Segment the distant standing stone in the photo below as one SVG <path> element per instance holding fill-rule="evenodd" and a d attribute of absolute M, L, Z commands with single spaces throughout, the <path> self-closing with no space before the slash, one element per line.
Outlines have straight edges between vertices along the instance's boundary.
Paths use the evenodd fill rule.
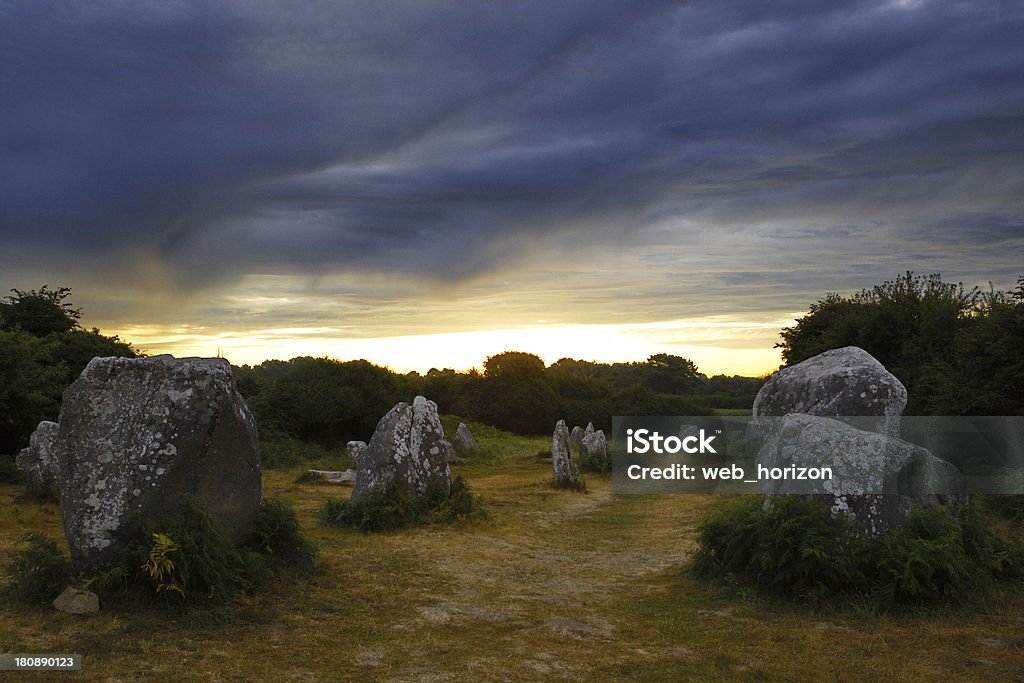
<path fill-rule="evenodd" d="M 367 447 L 358 455 L 356 478 L 351 500 L 358 500 L 373 490 L 394 482 L 415 494 L 422 495 L 429 493 L 445 498 L 450 494 L 451 476 L 449 461 L 452 449 L 451 444 L 445 439 L 436 404 L 422 396 L 416 396 L 412 405 L 402 402 L 393 407 L 380 421 Z"/>
<path fill-rule="evenodd" d="M 581 442 L 580 453 L 580 459 L 581 463 L 590 463 L 590 467 L 597 471 L 602 471 L 607 470 L 610 464 L 607 441 L 603 430 L 598 430 L 593 433 L 585 436 Z"/>
<path fill-rule="evenodd" d="M 21 450 L 16 459 L 17 468 L 25 474 L 27 489 L 39 492 L 56 487 L 57 469 L 58 464 L 56 454 L 54 450 L 54 442 L 58 433 L 58 423 L 50 421 L 41 421 L 31 435 L 28 447 Z"/>
<path fill-rule="evenodd" d="M 584 436 L 592 434 L 595 432 L 595 428 L 592 422 L 588 422 L 588 423 L 584 431 Z"/>
<path fill-rule="evenodd" d="M 578 488 L 580 481 L 580 475 L 578 467 L 572 460 L 569 445 L 569 433 L 564 420 L 559 420 L 556 424 L 552 440 L 552 459 L 554 483 L 560 487 Z"/>
<path fill-rule="evenodd" d="M 175 358 L 165 355 L 146 358 L 94 358 L 64 394 L 55 446 L 58 459 L 58 481 L 65 532 L 76 567 L 105 563 L 121 551 L 123 533 L 137 518 L 164 519 L 179 512 L 190 496 L 198 498 L 225 536 L 234 543 L 244 539 L 261 507 L 260 449 L 255 422 L 237 389 L 228 361 L 218 358 Z"/>
<path fill-rule="evenodd" d="M 583 428 L 577 425 L 573 427 L 570 433 L 569 440 L 570 447 L 578 450 L 582 442 L 585 432 Z"/>
<path fill-rule="evenodd" d="M 457 457 L 464 457 L 479 453 L 479 447 L 468 427 L 464 423 L 460 422 L 457 428 L 455 436 L 451 442 Z"/>
<path fill-rule="evenodd" d="M 360 454 L 365 450 L 367 446 L 366 442 L 360 441 L 349 441 L 347 444 L 347 453 L 354 461 L 358 461 Z"/>

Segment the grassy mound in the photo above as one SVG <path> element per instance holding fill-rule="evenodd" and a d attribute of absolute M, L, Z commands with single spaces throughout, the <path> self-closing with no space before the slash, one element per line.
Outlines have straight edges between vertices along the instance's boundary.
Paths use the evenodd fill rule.
<path fill-rule="evenodd" d="M 328 501 L 321 513 L 321 519 L 326 524 L 334 526 L 349 526 L 364 532 L 379 531 L 429 523 L 441 523 L 462 522 L 481 519 L 485 517 L 480 498 L 473 494 L 467 482 L 459 475 L 452 479 L 450 493 L 446 496 L 442 490 L 427 491 L 426 495 L 416 495 L 393 480 L 384 486 L 371 491 L 357 501 L 343 500 Z"/>

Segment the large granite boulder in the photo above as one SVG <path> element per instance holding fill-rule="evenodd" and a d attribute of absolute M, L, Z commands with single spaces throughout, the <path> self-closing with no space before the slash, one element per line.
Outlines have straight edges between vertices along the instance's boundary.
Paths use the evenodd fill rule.
<path fill-rule="evenodd" d="M 753 404 L 753 417 L 781 416 L 791 413 L 825 416 L 878 416 L 878 421 L 871 421 L 870 430 L 899 436 L 899 419 L 907 403 L 907 391 L 903 384 L 869 353 L 857 347 L 851 346 L 828 351 L 781 370 L 772 375 L 759 391 Z"/>
<path fill-rule="evenodd" d="M 758 475 L 766 495 L 800 494 L 820 496 L 831 505 L 833 512 L 853 515 L 869 533 L 875 534 L 899 526 L 909 511 L 913 501 L 928 496 L 961 496 L 965 487 L 964 477 L 956 468 L 931 454 L 927 449 L 884 434 L 859 429 L 834 419 L 810 415 L 790 414 L 784 417 L 758 455 Z M 795 479 L 801 473 L 807 475 L 826 467 L 831 471 L 831 478 Z M 765 476 L 765 472 L 776 472 L 781 478 L 771 479 Z"/>
<path fill-rule="evenodd" d="M 556 424 L 552 440 L 552 454 L 553 476 L 555 485 L 559 487 L 574 488 L 580 488 L 580 475 L 578 467 L 572 460 L 569 443 L 569 432 L 564 420 L 559 420 Z"/>
<path fill-rule="evenodd" d="M 429 495 L 444 499 L 450 494 L 451 476 L 449 461 L 452 456 L 451 444 L 446 440 L 435 403 L 421 396 L 416 396 L 412 405 L 402 402 L 393 407 L 379 422 L 369 444 L 357 456 L 356 478 L 352 496 L 354 501 L 363 497 L 371 491 L 385 486 L 392 482 L 417 495 Z"/>
<path fill-rule="evenodd" d="M 900 417 L 908 399 L 903 384 L 865 350 L 851 346 L 825 352 L 775 373 L 758 392 L 753 407 L 754 419 L 747 430 L 746 443 L 756 451 L 758 464 L 781 463 L 804 467 L 834 466 L 837 483 L 810 491 L 790 486 L 784 490 L 769 484 L 767 494 L 802 492 L 819 496 L 836 510 L 854 515 L 871 534 L 900 525 L 914 502 L 929 504 L 963 502 L 965 485 L 963 475 L 951 464 L 933 456 L 927 449 L 900 440 Z M 854 418 L 853 424 L 815 418 Z M 885 494 L 866 493 L 878 489 L 884 483 Z"/>
<path fill-rule="evenodd" d="M 260 450 L 255 421 L 237 389 L 228 361 L 218 358 L 175 358 L 165 355 L 148 358 L 94 358 L 64 394 L 54 448 L 58 459 L 57 476 L 65 531 L 75 566 L 97 565 L 116 558 L 123 534 L 137 518 L 160 519 L 177 514 L 191 496 L 199 500 L 228 539 L 239 543 L 249 531 L 262 503 Z"/>
<path fill-rule="evenodd" d="M 55 489 L 57 474 L 57 457 L 53 447 L 58 431 L 58 423 L 50 421 L 41 421 L 31 435 L 28 447 L 20 451 L 16 459 L 16 467 L 25 474 L 27 488 L 31 491 L 39 493 Z"/>
<path fill-rule="evenodd" d="M 456 457 L 460 458 L 478 454 L 480 450 L 478 445 L 469 429 L 464 423 L 460 422 L 457 428 L 456 433 L 451 443 Z"/>

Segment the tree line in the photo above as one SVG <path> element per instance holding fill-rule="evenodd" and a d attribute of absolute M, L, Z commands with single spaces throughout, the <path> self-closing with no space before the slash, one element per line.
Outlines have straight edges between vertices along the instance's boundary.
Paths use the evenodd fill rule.
<path fill-rule="evenodd" d="M 762 381 L 751 377 L 704 376 L 690 360 L 669 354 L 653 355 L 643 362 L 605 364 L 564 358 L 548 366 L 535 354 L 511 351 L 489 356 L 479 370 L 432 369 L 426 373 L 399 374 L 364 360 L 340 361 L 327 358 L 298 357 L 288 361 L 270 360 L 256 366 L 244 366 L 234 369 L 239 387 L 257 418 L 261 431 L 331 445 L 341 439 L 369 439 L 380 417 L 398 401 L 408 401 L 418 393 L 437 402 L 441 412 L 489 424 L 519 434 L 549 434 L 557 420 L 563 418 L 570 424 L 594 423 L 596 427 L 610 431 L 612 415 L 708 415 L 713 407 L 749 407 Z"/>
<path fill-rule="evenodd" d="M 479 370 L 432 369 L 426 373 L 397 373 L 364 360 L 342 361 L 326 358 L 301 357 L 233 368 L 241 392 L 251 407 L 264 437 L 285 436 L 333 447 L 350 439 L 369 439 L 378 420 L 396 403 L 422 394 L 437 402 L 442 413 L 456 415 L 522 434 L 549 434 L 557 418 L 609 430 L 612 415 L 703 415 L 715 408 L 749 408 L 763 380 L 749 377 L 704 375 L 689 359 L 661 353 L 640 362 L 607 364 L 565 358 L 547 365 L 535 354 L 511 351 L 490 356 Z M 1024 415 L 1024 276 L 1011 291 L 970 289 L 943 281 L 939 275 L 919 276 L 909 273 L 848 297 L 830 292 L 810 306 L 807 313 L 781 332 L 780 350 L 786 366 L 833 348 L 855 344 L 871 353 L 908 387 L 908 415 Z M 62 393 L 94 356 L 138 356 L 141 352 L 126 341 L 80 326 L 81 312 L 69 302 L 69 288 L 14 291 L 0 302 L 0 454 L 12 454 L 25 445 L 40 420 L 57 418 Z"/>

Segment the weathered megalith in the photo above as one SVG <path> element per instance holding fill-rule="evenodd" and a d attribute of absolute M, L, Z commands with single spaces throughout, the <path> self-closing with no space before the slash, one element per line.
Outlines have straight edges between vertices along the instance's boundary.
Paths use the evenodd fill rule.
<path fill-rule="evenodd" d="M 588 422 L 588 423 L 584 431 L 584 436 L 595 433 L 595 428 L 592 422 Z"/>
<path fill-rule="evenodd" d="M 871 430 L 895 436 L 899 436 L 899 419 L 907 403 L 907 391 L 903 384 L 869 353 L 857 347 L 849 346 L 828 351 L 778 371 L 761 387 L 754 401 L 752 412 L 755 417 L 784 415 L 794 413 L 822 416 L 879 416 Z"/>
<path fill-rule="evenodd" d="M 137 518 L 160 519 L 177 514 L 190 497 L 198 498 L 228 540 L 239 543 L 248 532 L 261 506 L 260 450 L 255 421 L 237 389 L 228 361 L 218 358 L 176 358 L 162 355 L 149 358 L 94 358 L 64 394 L 54 448 L 58 459 L 58 482 L 64 526 L 73 562 L 78 566 L 100 564 L 113 558 L 121 548 L 121 536 Z"/>
<path fill-rule="evenodd" d="M 810 415 L 791 414 L 784 416 L 758 456 L 758 474 L 768 495 L 799 494 L 822 496 L 832 507 L 834 513 L 852 514 L 869 533 L 876 534 L 899 525 L 909 512 L 914 500 L 943 493 L 963 494 L 964 486 L 963 476 L 956 468 L 931 454 L 927 449 L 887 435 L 859 429 L 834 419 Z M 785 475 L 827 466 L 832 479 L 818 478 L 799 480 Z M 766 477 L 773 471 L 777 471 L 779 478 Z"/>
<path fill-rule="evenodd" d="M 369 444 L 357 456 L 356 478 L 352 496 L 353 501 L 359 500 L 371 491 L 394 483 L 417 495 L 431 495 L 443 499 L 450 495 L 451 485 L 450 459 L 452 449 L 444 434 L 435 403 L 422 396 L 416 396 L 412 405 L 402 402 L 393 407 L 379 422 Z"/>
<path fill-rule="evenodd" d="M 456 457 L 457 458 L 478 454 L 480 450 L 478 445 L 469 429 L 464 423 L 460 422 L 457 428 L 456 433 L 451 443 Z"/>
<path fill-rule="evenodd" d="M 569 444 L 569 432 L 564 420 L 559 420 L 556 424 L 552 440 L 552 454 L 553 476 L 555 485 L 560 487 L 579 488 L 580 484 L 580 475 L 578 466 L 572 461 Z"/>
<path fill-rule="evenodd" d="M 757 465 L 772 468 L 833 466 L 834 481 L 801 488 L 790 481 L 785 485 L 770 483 L 764 488 L 769 495 L 798 492 L 814 495 L 829 503 L 834 513 L 851 513 L 871 534 L 899 526 L 915 501 L 927 503 L 960 501 L 964 487 L 963 475 L 954 466 L 932 455 L 927 449 L 899 440 L 900 417 L 908 399 L 904 385 L 866 351 L 853 346 L 827 351 L 774 374 L 759 391 L 753 406 L 754 419 L 747 433 L 747 441 L 757 447 Z M 867 418 L 852 426 L 829 417 Z M 774 420 L 757 419 L 774 416 Z"/>
<path fill-rule="evenodd" d="M 569 437 L 569 444 L 571 449 L 579 449 L 583 439 L 585 432 L 583 428 L 577 425 L 572 428 Z"/>
<path fill-rule="evenodd" d="M 602 472 L 610 470 L 611 462 L 609 457 L 607 441 L 603 430 L 598 430 L 583 437 L 580 446 L 580 463 L 587 469 Z"/>
<path fill-rule="evenodd" d="M 56 488 L 57 466 L 57 457 L 53 447 L 58 431 L 58 423 L 50 421 L 41 421 L 31 435 L 28 447 L 20 451 L 16 459 L 16 467 L 25 474 L 27 488 L 34 492 L 42 492 Z"/>

